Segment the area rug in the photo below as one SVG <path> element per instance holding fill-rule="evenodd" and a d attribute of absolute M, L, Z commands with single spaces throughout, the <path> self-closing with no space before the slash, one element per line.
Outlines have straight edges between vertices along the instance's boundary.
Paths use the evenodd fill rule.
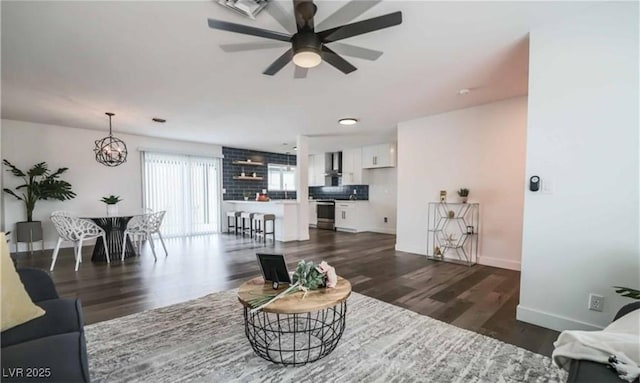
<path fill-rule="evenodd" d="M 254 354 L 244 333 L 242 312 L 234 290 L 209 295 L 195 300 L 91 325 L 86 327 L 90 374 L 93 382 L 394 382 L 565 382 L 566 373 L 553 367 L 549 358 L 485 336 L 453 326 L 407 310 L 355 293 L 349 299 L 346 329 L 340 342 L 332 354 L 316 362 L 299 367 L 283 367 L 264 360 Z"/>

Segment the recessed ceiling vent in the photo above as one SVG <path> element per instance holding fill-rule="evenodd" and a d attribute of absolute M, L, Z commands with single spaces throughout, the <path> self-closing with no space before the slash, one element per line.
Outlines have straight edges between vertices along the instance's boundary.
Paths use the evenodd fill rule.
<path fill-rule="evenodd" d="M 255 20 L 256 15 L 261 11 L 267 6 L 267 0 L 218 0 L 218 3 L 241 14 Z"/>

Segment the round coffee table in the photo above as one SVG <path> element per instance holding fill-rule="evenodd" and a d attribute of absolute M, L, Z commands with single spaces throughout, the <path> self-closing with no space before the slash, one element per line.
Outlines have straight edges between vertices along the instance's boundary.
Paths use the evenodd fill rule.
<path fill-rule="evenodd" d="M 281 298 L 260 310 L 252 313 L 248 301 L 259 296 L 286 291 L 287 285 L 273 291 L 271 283 L 265 284 L 262 276 L 243 283 L 238 290 L 238 299 L 243 306 L 244 314 L 245 333 L 255 353 L 266 360 L 282 365 L 302 365 L 319 360 L 332 352 L 337 345 L 343 333 L 346 321 L 347 299 L 351 292 L 351 285 L 348 280 L 338 276 L 338 282 L 335 288 L 323 288 L 307 292 L 306 298 L 302 299 L 303 292 L 297 292 Z"/>

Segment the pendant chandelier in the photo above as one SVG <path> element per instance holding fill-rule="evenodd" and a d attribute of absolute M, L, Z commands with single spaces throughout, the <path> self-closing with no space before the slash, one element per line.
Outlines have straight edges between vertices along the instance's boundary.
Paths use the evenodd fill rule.
<path fill-rule="evenodd" d="M 126 161 L 127 155 L 127 148 L 125 143 L 112 135 L 112 126 L 111 119 L 114 114 L 107 112 L 106 114 L 109 118 L 109 136 L 103 138 L 95 141 L 95 147 L 94 149 L 96 161 L 106 166 L 113 167 L 120 165 Z"/>

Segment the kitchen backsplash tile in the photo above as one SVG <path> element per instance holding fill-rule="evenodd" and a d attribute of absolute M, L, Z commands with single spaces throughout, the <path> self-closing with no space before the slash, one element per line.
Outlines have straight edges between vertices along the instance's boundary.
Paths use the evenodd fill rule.
<path fill-rule="evenodd" d="M 309 187 L 309 196 L 315 199 L 325 199 L 348 200 L 353 194 L 356 200 L 369 200 L 369 189 L 368 185 L 342 185 L 340 186 L 315 186 Z M 354 195 L 354 189 L 356 192 Z"/>
<path fill-rule="evenodd" d="M 226 191 L 223 195 L 223 200 L 243 200 L 243 193 L 249 193 L 251 199 L 255 199 L 255 193 L 268 188 L 267 164 L 287 164 L 287 155 L 289 158 L 289 165 L 296 166 L 296 156 L 283 154 L 227 147 L 223 147 L 223 187 Z M 240 175 L 244 168 L 246 175 L 250 176 L 255 172 L 257 177 L 262 177 L 262 180 L 236 180 L 232 177 Z M 269 191 L 268 194 L 271 199 L 285 199 L 285 192 Z M 233 164 L 233 161 L 245 161 L 250 158 L 252 162 L 264 163 L 260 166 Z M 286 196 L 291 199 L 296 199 L 296 191 L 289 191 Z"/>

